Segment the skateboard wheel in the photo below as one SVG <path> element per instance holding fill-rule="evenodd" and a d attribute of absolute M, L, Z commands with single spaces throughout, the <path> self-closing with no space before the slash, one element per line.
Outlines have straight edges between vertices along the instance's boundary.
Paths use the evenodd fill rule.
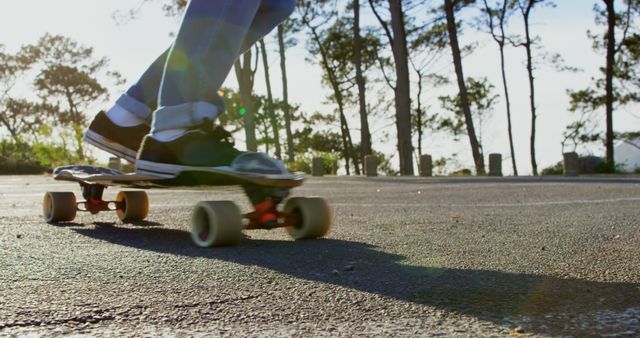
<path fill-rule="evenodd" d="M 44 197 L 43 202 L 43 215 L 46 221 L 52 224 L 62 222 L 69 222 L 75 220 L 77 209 L 76 198 L 73 192 L 47 192 Z"/>
<path fill-rule="evenodd" d="M 294 224 L 290 224 L 286 229 L 291 237 L 297 240 L 319 238 L 325 236 L 330 230 L 332 223 L 332 212 L 328 203 L 325 199 L 312 197 L 308 198 L 298 197 L 289 199 L 285 206 L 284 211 L 291 215 L 291 219 Z"/>
<path fill-rule="evenodd" d="M 132 222 L 144 220 L 148 216 L 149 203 L 147 194 L 143 191 L 122 191 L 117 194 L 116 201 L 117 206 L 116 211 L 118 218 L 123 222 Z"/>
<path fill-rule="evenodd" d="M 200 247 L 214 247 L 232 245 L 239 243 L 242 238 L 242 232 L 243 228 L 242 221 L 242 216 L 237 206 L 232 201 L 205 201 L 197 204 L 192 214 L 192 226 L 191 237 L 195 244 Z"/>

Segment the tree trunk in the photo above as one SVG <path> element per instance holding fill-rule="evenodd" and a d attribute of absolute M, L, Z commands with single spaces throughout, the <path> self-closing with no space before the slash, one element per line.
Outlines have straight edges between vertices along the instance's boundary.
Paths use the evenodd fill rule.
<path fill-rule="evenodd" d="M 401 174 L 410 176 L 414 175 L 413 160 L 411 117 L 410 79 L 409 78 L 407 41 L 405 28 L 404 15 L 401 0 L 389 0 L 391 16 L 391 24 L 393 35 L 392 46 L 395 64 L 397 81 L 395 89 L 396 120 L 398 143 L 398 148 L 400 160 L 400 170 Z"/>
<path fill-rule="evenodd" d="M 498 13 L 499 17 L 499 23 L 500 35 L 497 37 L 494 31 L 493 17 L 489 6 L 486 0 L 484 0 L 484 4 L 488 17 L 489 15 L 490 28 L 492 36 L 499 46 L 500 57 L 501 61 L 501 73 L 505 98 L 506 111 L 507 117 L 509 144 L 514 177 L 518 175 L 517 164 L 514 147 L 514 142 L 512 128 L 510 97 L 508 88 L 506 71 L 505 56 L 504 48 L 506 39 L 505 30 L 506 19 L 509 3 L 506 1 L 503 2 L 502 7 Z"/>
<path fill-rule="evenodd" d="M 501 69 L 504 91 L 505 96 L 506 108 L 508 127 L 508 133 L 510 150 L 511 154 L 512 164 L 514 176 L 518 176 L 518 172 L 517 167 L 515 155 L 511 116 L 510 100 L 507 82 L 505 61 L 504 44 L 501 44 L 500 47 Z"/>
<path fill-rule="evenodd" d="M 274 139 L 275 153 L 276 157 L 280 160 L 282 159 L 281 146 L 279 136 L 279 128 L 277 119 L 274 108 L 273 102 L 273 98 L 271 86 L 269 69 L 267 52 L 265 43 L 263 38 L 259 41 L 262 54 L 262 58 L 264 69 L 265 78 L 267 91 L 267 103 L 265 109 L 268 114 L 270 121 Z"/>
<path fill-rule="evenodd" d="M 239 59 L 235 64 L 235 71 L 239 86 L 242 103 L 246 111 L 244 118 L 245 125 L 246 147 L 248 151 L 257 151 L 256 127 L 255 122 L 255 106 L 253 96 L 254 73 L 251 67 L 252 54 L 251 50 L 249 50 L 243 54 L 243 62 L 241 63 Z"/>
<path fill-rule="evenodd" d="M 423 89 L 422 81 L 423 77 L 422 73 L 416 69 L 416 72 L 418 76 L 418 84 L 417 105 L 417 109 L 416 111 L 417 115 L 416 119 L 418 138 L 418 158 L 422 157 L 422 153 L 423 125 L 423 114 L 421 97 Z"/>
<path fill-rule="evenodd" d="M 607 44 L 606 67 L 606 82 L 605 86 L 606 94 L 605 102 L 606 110 L 606 137 L 605 141 L 606 149 L 606 159 L 608 164 L 614 166 L 614 153 L 613 112 L 613 103 L 614 99 L 613 92 L 613 78 L 616 48 L 615 43 L 615 33 L 616 17 L 614 5 L 615 0 L 604 0 L 607 8 L 608 33 Z"/>
<path fill-rule="evenodd" d="M 467 91 L 464 76 L 460 50 L 457 35 L 457 25 L 455 19 L 453 7 L 451 0 L 443 0 L 447 18 L 447 25 L 452 53 L 459 90 L 460 92 L 461 106 L 467 128 L 467 133 L 469 137 L 477 175 L 485 175 L 484 161 L 476 135 Z"/>
<path fill-rule="evenodd" d="M 280 64 L 282 76 L 283 98 L 283 112 L 285 124 L 287 143 L 287 148 L 288 162 L 291 163 L 295 161 L 295 156 L 292 130 L 291 123 L 290 108 L 288 98 L 288 84 L 286 62 L 286 53 L 285 55 L 286 48 L 284 38 L 284 28 L 282 24 L 278 26 L 278 38 L 280 58 Z"/>
<path fill-rule="evenodd" d="M 533 0 L 530 0 L 527 8 L 523 14 L 525 29 L 525 43 L 523 44 L 526 50 L 527 58 L 527 68 L 529 81 L 530 91 L 531 126 L 530 145 L 530 152 L 532 169 L 532 173 L 534 176 L 538 176 L 538 172 L 535 149 L 536 129 L 536 123 L 537 117 L 535 101 L 535 88 L 533 70 L 533 66 L 531 46 L 532 42 L 530 37 L 529 22 L 529 14 L 534 4 Z"/>
<path fill-rule="evenodd" d="M 359 108 L 361 127 L 361 163 L 364 163 L 365 156 L 370 155 L 372 151 L 371 137 L 369 127 L 366 105 L 366 96 L 365 80 L 362 71 L 362 43 L 360 33 L 360 5 L 359 0 L 353 0 L 354 14 L 354 61 L 356 72 L 356 81 L 358 89 Z"/>

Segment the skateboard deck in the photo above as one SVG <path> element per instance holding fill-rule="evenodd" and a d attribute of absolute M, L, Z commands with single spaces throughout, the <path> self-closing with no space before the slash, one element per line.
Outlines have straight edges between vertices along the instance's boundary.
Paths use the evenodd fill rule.
<path fill-rule="evenodd" d="M 291 188 L 299 186 L 304 182 L 305 176 L 302 174 L 285 172 L 268 174 L 236 170 L 230 167 L 205 168 L 183 172 L 172 178 L 160 178 L 152 176 L 127 173 L 114 169 L 95 166 L 81 165 L 70 165 L 56 168 L 53 173 L 54 180 L 67 181 L 89 184 L 98 184 L 106 186 L 120 186 L 146 189 L 155 188 L 188 187 L 202 187 L 240 185 L 252 184 L 258 186 Z"/>

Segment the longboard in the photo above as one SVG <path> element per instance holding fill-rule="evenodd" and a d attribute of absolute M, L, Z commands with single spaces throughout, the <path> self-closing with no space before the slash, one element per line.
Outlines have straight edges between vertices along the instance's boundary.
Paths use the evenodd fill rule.
<path fill-rule="evenodd" d="M 200 168 L 196 170 L 182 172 L 172 178 L 162 178 L 146 175 L 141 175 L 134 173 L 125 173 L 115 169 L 83 165 L 73 165 L 55 168 L 52 177 L 56 180 L 92 184 L 99 184 L 107 186 L 118 186 L 147 189 L 154 188 L 225 186 L 252 184 L 260 186 L 291 188 L 302 185 L 305 178 L 304 174 L 284 172 L 273 174 L 255 173 L 236 170 L 230 167 Z"/>
<path fill-rule="evenodd" d="M 201 247 L 223 246 L 236 244 L 243 238 L 242 230 L 285 228 L 293 239 L 311 239 L 325 236 L 331 228 L 332 218 L 332 211 L 327 201 L 317 197 L 297 197 L 288 199 L 282 208 L 278 206 L 288 197 L 290 189 L 301 185 L 306 177 L 302 174 L 288 172 L 283 166 L 278 170 L 267 170 L 253 172 L 230 167 L 200 168 L 181 172 L 174 177 L 158 177 L 128 173 L 113 169 L 86 165 L 72 165 L 56 168 L 53 173 L 53 179 L 60 181 L 68 181 L 80 184 L 84 200 L 77 202 L 74 192 L 46 192 L 43 202 L 43 214 L 46 221 L 52 224 L 74 221 L 77 211 L 95 214 L 106 211 L 115 211 L 121 222 L 134 222 L 146 219 L 149 212 L 149 200 L 145 191 L 120 191 L 114 201 L 104 201 L 103 196 L 104 190 L 109 187 L 121 187 L 141 189 L 164 188 L 189 188 L 212 189 L 216 186 L 241 186 L 256 210 L 242 215 L 239 209 L 232 201 L 204 201 L 196 204 L 191 217 L 191 237 L 195 244 Z"/>

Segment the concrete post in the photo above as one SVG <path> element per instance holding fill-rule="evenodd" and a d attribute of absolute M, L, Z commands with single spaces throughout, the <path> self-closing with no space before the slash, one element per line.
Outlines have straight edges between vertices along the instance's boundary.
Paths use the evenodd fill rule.
<path fill-rule="evenodd" d="M 489 157 L 489 176 L 503 176 L 502 171 L 502 155 L 500 154 L 490 154 Z"/>
<path fill-rule="evenodd" d="M 321 157 L 314 157 L 312 160 L 312 175 L 316 177 L 320 177 L 324 176 L 325 172 L 324 163 L 324 159 Z"/>
<path fill-rule="evenodd" d="M 372 177 L 378 176 L 378 157 L 374 155 L 368 155 L 366 156 L 365 157 L 365 172 L 366 176 L 371 177 Z"/>
<path fill-rule="evenodd" d="M 564 176 L 578 176 L 579 174 L 580 162 L 577 153 L 573 152 L 563 153 L 563 170 Z"/>
<path fill-rule="evenodd" d="M 432 177 L 433 175 L 433 165 L 432 156 L 430 155 L 422 155 L 420 158 L 420 176 L 425 177 Z"/>
<path fill-rule="evenodd" d="M 122 170 L 122 166 L 121 159 L 117 157 L 112 157 L 109 159 L 109 163 L 108 166 L 110 169 L 121 170 Z"/>

